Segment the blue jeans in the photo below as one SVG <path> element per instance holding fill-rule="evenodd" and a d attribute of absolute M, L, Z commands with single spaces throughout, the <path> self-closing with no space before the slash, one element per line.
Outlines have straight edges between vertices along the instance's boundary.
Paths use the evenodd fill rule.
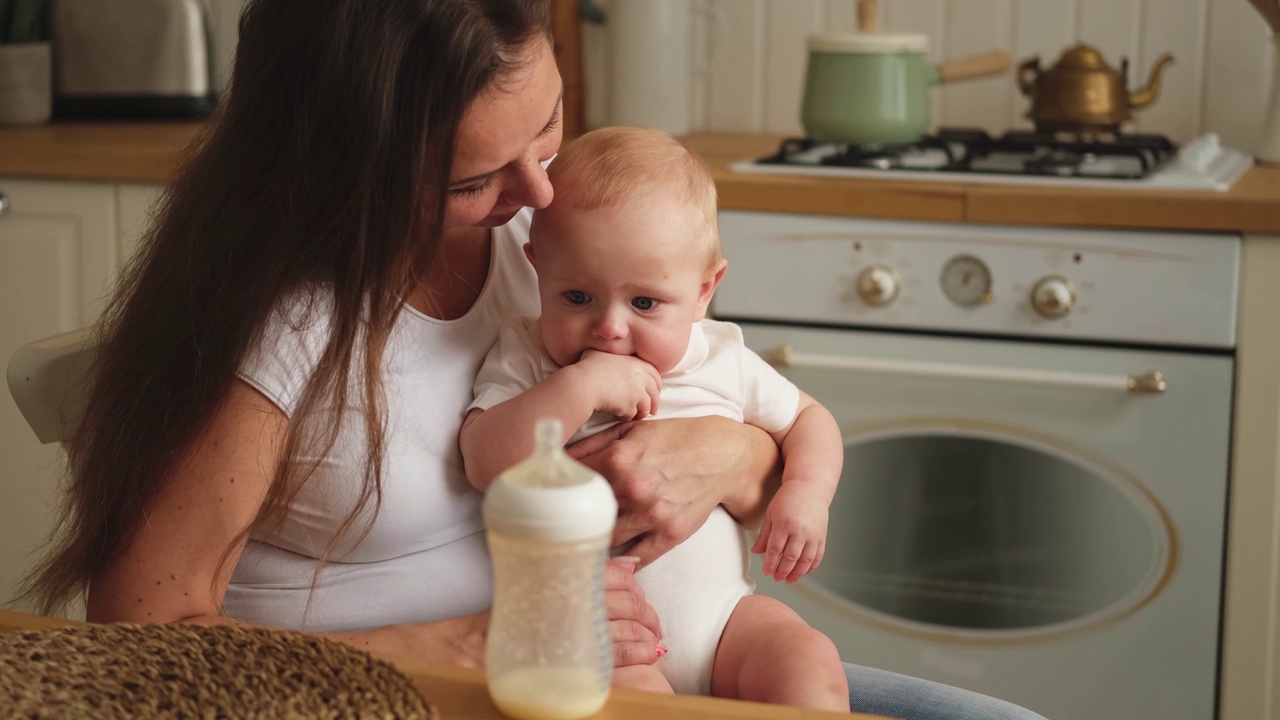
<path fill-rule="evenodd" d="M 1046 720 L 1042 716 L 1007 702 L 966 690 L 873 668 L 845 663 L 850 695 L 850 709 L 854 712 L 883 715 L 904 720 Z"/>

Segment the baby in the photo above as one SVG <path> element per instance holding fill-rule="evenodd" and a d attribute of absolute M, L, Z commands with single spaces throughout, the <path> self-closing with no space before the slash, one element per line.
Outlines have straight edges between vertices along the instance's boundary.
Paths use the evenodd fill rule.
<path fill-rule="evenodd" d="M 792 583 L 818 566 L 822 557 L 831 502 L 842 467 L 843 443 L 833 415 L 746 348 L 738 326 L 704 318 L 713 294 L 726 270 L 717 232 L 715 185 L 705 164 L 668 135 L 657 130 L 615 127 L 590 132 L 562 150 L 547 168 L 556 194 L 551 206 L 535 214 L 526 253 L 538 273 L 542 315 L 508 320 L 477 377 L 474 401 L 463 426 L 460 440 L 468 478 L 480 490 L 532 450 L 533 423 L 540 416 L 560 418 L 569 443 L 623 420 L 721 415 L 762 427 L 779 442 L 785 462 L 782 485 L 769 505 L 753 551 L 764 555 L 764 574 Z M 745 532 L 719 507 L 692 537 L 637 572 L 636 577 L 662 621 L 665 653 L 656 665 L 618 668 L 614 681 L 622 686 L 848 711 L 847 679 L 833 643 L 780 601 L 752 594 Z"/>

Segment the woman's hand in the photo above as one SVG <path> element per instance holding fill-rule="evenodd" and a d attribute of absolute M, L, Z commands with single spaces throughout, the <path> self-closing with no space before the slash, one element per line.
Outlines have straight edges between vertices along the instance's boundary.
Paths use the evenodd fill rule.
<path fill-rule="evenodd" d="M 606 585 L 605 600 L 613 644 L 615 667 L 653 663 L 666 651 L 661 646 L 661 627 L 656 611 L 650 606 L 634 576 L 636 565 L 633 558 L 613 558 L 607 562 L 605 581 Z"/>
<path fill-rule="evenodd" d="M 489 610 L 450 619 L 353 633 L 333 634 L 329 637 L 363 649 L 387 652 L 478 669 L 483 669 L 490 618 Z M 652 664 L 660 655 L 661 630 L 656 611 L 648 604 L 639 585 L 634 578 L 635 562 L 620 558 L 608 560 L 605 577 L 605 601 L 613 644 L 615 667 L 641 664 Z"/>
<path fill-rule="evenodd" d="M 615 547 L 637 541 L 626 552 L 639 558 L 642 567 L 679 544 L 700 528 L 716 505 L 723 505 L 741 524 L 756 525 L 779 483 L 779 453 L 776 443 L 764 430 L 726 418 L 708 417 L 621 423 L 568 447 L 569 454 L 606 477 L 613 486 L 620 505 L 620 515 L 613 539 Z"/>

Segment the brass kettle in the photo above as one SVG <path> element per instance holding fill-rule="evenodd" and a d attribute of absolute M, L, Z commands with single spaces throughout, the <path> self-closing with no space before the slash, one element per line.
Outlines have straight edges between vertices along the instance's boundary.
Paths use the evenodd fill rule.
<path fill-rule="evenodd" d="M 1157 59 L 1145 88 L 1133 91 L 1127 89 L 1127 60 L 1122 60 L 1120 70 L 1110 67 L 1097 49 L 1082 43 L 1065 50 L 1054 67 L 1042 72 L 1037 55 L 1019 64 L 1017 77 L 1022 93 L 1033 100 L 1028 115 L 1039 132 L 1116 133 L 1123 122 L 1132 118 L 1131 111 L 1149 104 L 1159 96 L 1161 75 L 1174 57 L 1167 52 Z"/>

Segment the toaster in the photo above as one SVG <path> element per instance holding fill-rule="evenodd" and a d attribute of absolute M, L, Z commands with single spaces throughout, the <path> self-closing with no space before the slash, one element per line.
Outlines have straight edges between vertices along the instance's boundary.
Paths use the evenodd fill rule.
<path fill-rule="evenodd" d="M 54 64 L 54 116 L 66 118 L 192 117 L 208 115 L 216 101 L 212 77 L 212 36 L 209 11 L 203 0 L 52 0 L 49 14 Z"/>

